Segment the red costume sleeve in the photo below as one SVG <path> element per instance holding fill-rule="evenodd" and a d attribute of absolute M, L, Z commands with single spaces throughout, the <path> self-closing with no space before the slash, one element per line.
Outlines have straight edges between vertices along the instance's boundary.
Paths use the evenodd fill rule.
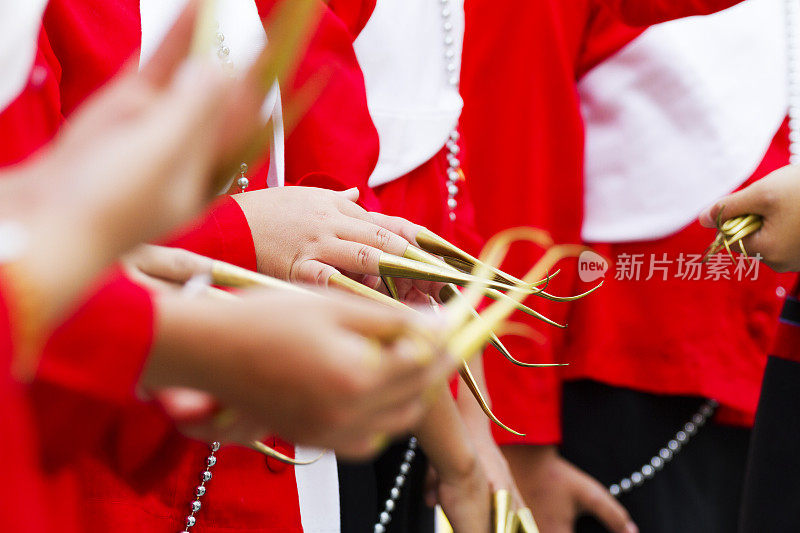
<path fill-rule="evenodd" d="M 145 360 L 151 348 L 154 328 L 154 312 L 152 300 L 148 291 L 118 273 L 113 273 L 106 278 L 92 295 L 80 305 L 75 313 L 57 328 L 46 344 L 38 375 L 41 380 L 67 383 L 86 394 L 113 403 L 123 403 L 129 401 L 132 396 Z"/>
<path fill-rule="evenodd" d="M 626 23 L 636 26 L 644 26 L 688 16 L 710 14 L 727 8 L 742 1 L 740 0 L 601 0 L 617 12 Z"/>
<path fill-rule="evenodd" d="M 251 230 L 245 216 L 238 203 L 229 196 L 224 196 L 215 203 L 208 213 L 180 232 L 173 238 L 166 241 L 167 246 L 183 248 L 196 253 L 243 267 L 252 270 L 257 270 L 257 259 Z"/>

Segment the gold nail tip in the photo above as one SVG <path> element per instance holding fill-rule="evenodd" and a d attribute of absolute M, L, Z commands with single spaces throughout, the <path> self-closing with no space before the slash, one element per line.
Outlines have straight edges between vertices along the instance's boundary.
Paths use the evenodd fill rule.
<path fill-rule="evenodd" d="M 533 295 L 541 297 L 545 299 L 557 302 L 571 302 L 579 300 L 588 296 L 598 290 L 604 285 L 604 281 L 600 281 L 596 286 L 581 294 L 573 296 L 556 296 L 549 293 L 543 291 L 539 292 L 534 292 Z"/>
<path fill-rule="evenodd" d="M 517 436 L 525 436 L 525 434 L 520 433 L 512 429 L 500 421 L 490 408 L 467 363 L 463 361 L 459 374 L 462 380 L 468 388 L 486 416 L 494 423 L 506 431 Z"/>
<path fill-rule="evenodd" d="M 253 441 L 250 443 L 250 447 L 268 457 L 272 458 L 286 464 L 294 466 L 308 466 L 317 462 L 324 456 L 324 452 L 321 452 L 319 456 L 311 460 L 307 460 L 303 461 L 292 458 L 266 445 L 259 441 Z"/>

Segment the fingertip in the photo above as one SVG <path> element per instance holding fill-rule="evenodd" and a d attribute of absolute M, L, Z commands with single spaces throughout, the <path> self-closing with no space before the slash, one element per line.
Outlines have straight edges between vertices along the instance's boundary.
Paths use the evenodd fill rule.
<path fill-rule="evenodd" d="M 637 526 L 631 521 L 626 525 L 624 529 L 624 533 L 639 533 L 639 530 Z"/>
<path fill-rule="evenodd" d="M 711 207 L 707 208 L 699 215 L 698 219 L 701 226 L 708 228 L 712 228 L 717 227 L 713 216 L 712 215 L 712 211 L 716 206 Z"/>

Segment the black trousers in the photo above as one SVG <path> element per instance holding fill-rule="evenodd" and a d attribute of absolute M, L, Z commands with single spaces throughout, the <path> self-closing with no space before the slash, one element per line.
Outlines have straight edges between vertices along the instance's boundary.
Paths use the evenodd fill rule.
<path fill-rule="evenodd" d="M 563 398 L 563 456 L 607 486 L 629 476 L 648 462 L 690 419 L 704 401 L 699 398 L 653 395 L 586 381 L 565 384 Z M 627 508 L 642 533 L 736 533 L 748 447 L 749 430 L 722 426 L 710 422 L 700 429 L 685 447 L 656 475 L 620 498 L 620 502 Z M 584 517 L 578 522 L 577 533 L 598 533 L 608 531 L 592 518 Z"/>
<path fill-rule="evenodd" d="M 770 356 L 765 374 L 752 439 L 744 493 L 741 526 L 742 533 L 784 533 L 800 531 L 800 364 Z"/>
<path fill-rule="evenodd" d="M 371 533 L 394 484 L 407 447 L 407 439 L 403 439 L 389 447 L 376 461 L 365 463 L 339 462 L 338 468 L 340 493 L 341 533 Z M 393 518 L 386 529 L 387 533 L 434 533 L 434 512 L 423 501 L 424 484 L 428 463 L 422 451 L 417 447 L 417 452 L 395 508 L 391 514 Z"/>

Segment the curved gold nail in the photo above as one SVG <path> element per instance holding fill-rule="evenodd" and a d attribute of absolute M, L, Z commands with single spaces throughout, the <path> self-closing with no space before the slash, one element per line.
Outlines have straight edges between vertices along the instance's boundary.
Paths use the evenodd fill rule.
<path fill-rule="evenodd" d="M 525 507 L 517 511 L 517 515 L 519 519 L 520 529 L 521 533 L 539 533 L 539 530 L 532 513 L 529 508 Z"/>
<path fill-rule="evenodd" d="M 512 285 L 526 285 L 520 279 L 508 274 L 493 266 L 484 263 L 465 251 L 427 229 L 423 229 L 417 234 L 416 239 L 417 244 L 424 250 L 430 253 L 445 257 L 452 257 L 470 265 L 472 269 L 480 265 L 490 270 L 495 276 L 499 276 L 505 284 Z M 533 229 L 529 229 L 531 240 L 536 241 L 542 246 L 546 248 L 553 245 L 553 241 L 546 232 Z"/>
<path fill-rule="evenodd" d="M 259 287 L 288 290 L 295 292 L 300 292 L 308 294 L 314 294 L 300 286 L 227 263 L 216 260 L 212 262 L 211 269 L 212 284 L 232 288 L 246 288 Z"/>
<path fill-rule="evenodd" d="M 488 404 L 469 367 L 466 362 L 462 362 L 459 372 L 462 379 L 488 418 L 494 423 L 506 431 L 517 436 L 523 436 L 525 435 L 512 429 L 500 421 L 492 411 Z"/>
<path fill-rule="evenodd" d="M 451 269 L 405 258 L 382 252 L 379 261 L 379 270 L 381 276 L 415 279 L 446 283 L 453 283 L 459 285 L 475 284 L 488 286 L 495 289 L 510 290 L 515 288 L 505 284 L 490 280 L 485 280 L 472 275 L 465 274 Z M 530 294 L 532 290 L 519 288 L 522 290 Z"/>
<path fill-rule="evenodd" d="M 328 285 L 377 302 L 399 309 L 407 309 L 407 306 L 396 300 L 380 292 L 370 288 L 363 284 L 351 279 L 343 274 L 336 272 L 328 279 Z"/>
<path fill-rule="evenodd" d="M 536 368 L 544 366 L 556 366 L 554 365 L 545 365 L 525 363 L 514 358 L 499 338 L 496 333 L 492 332 L 489 340 L 490 344 L 508 360 L 518 366 L 529 368 Z M 462 298 L 461 294 L 456 287 L 451 284 L 447 284 L 440 290 L 440 297 L 443 302 L 447 302 L 454 298 Z M 476 310 L 472 309 L 472 315 L 477 320 L 481 319 L 480 315 Z"/>
<path fill-rule="evenodd" d="M 511 301 L 498 301 L 489 306 L 481 313 L 482 321 L 472 321 L 450 336 L 448 340 L 448 348 L 451 354 L 460 359 L 466 360 L 478 351 L 485 343 L 490 333 L 502 324 L 515 309 L 513 301 L 518 301 L 525 297 L 527 293 L 517 290 L 510 291 Z M 560 245 L 550 248 L 529 272 L 525 279 L 539 279 L 542 273 L 551 269 L 554 264 L 566 257 L 578 255 L 588 248 L 578 245 Z M 490 244 L 497 249 L 502 249 L 515 234 L 514 232 L 505 232 L 496 237 Z M 469 300 L 474 297 L 474 291 L 468 289 L 468 294 L 464 296 Z M 452 307 L 452 312 L 457 315 L 464 312 L 457 307 Z"/>
<path fill-rule="evenodd" d="M 551 319 L 518 301 L 512 299 L 506 294 L 494 289 L 486 289 L 484 293 L 487 297 L 495 301 L 508 300 L 514 303 L 515 309 L 553 326 L 564 330 L 567 326 L 554 321 Z M 559 297 L 554 297 L 544 292 L 535 292 L 531 295 L 539 295 L 546 299 L 561 298 Z M 588 292 L 584 295 L 579 295 L 573 299 L 579 299 L 584 297 L 600 287 L 598 286 Z M 575 301 L 573 300 L 564 300 L 567 301 Z"/>
<path fill-rule="evenodd" d="M 533 293 L 533 295 L 552 301 L 561 303 L 566 302 L 573 302 L 585 298 L 599 289 L 604 285 L 604 281 L 600 281 L 596 286 L 590 289 L 583 293 L 573 296 L 556 296 L 543 291 Z"/>
<path fill-rule="evenodd" d="M 259 441 L 254 440 L 250 443 L 250 447 L 266 456 L 286 464 L 294 466 L 307 466 L 317 462 L 324 456 L 324 451 L 317 457 L 311 460 L 302 461 L 290 457 L 266 445 Z"/>

